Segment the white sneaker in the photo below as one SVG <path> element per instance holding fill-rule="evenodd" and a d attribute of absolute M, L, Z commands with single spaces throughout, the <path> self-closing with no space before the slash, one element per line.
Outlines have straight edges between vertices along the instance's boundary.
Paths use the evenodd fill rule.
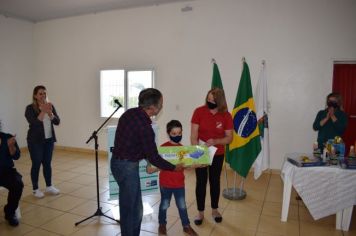
<path fill-rule="evenodd" d="M 33 193 L 36 198 L 43 198 L 44 197 L 44 193 L 38 189 L 34 190 L 33 189 Z"/>
<path fill-rule="evenodd" d="M 45 192 L 48 193 L 52 195 L 56 195 L 60 194 L 60 190 L 56 188 L 53 186 L 48 186 L 50 187 L 46 187 Z"/>

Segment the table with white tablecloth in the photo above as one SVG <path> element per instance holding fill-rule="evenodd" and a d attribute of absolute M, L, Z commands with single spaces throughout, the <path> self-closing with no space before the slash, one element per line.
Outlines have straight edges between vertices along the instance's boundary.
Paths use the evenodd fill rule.
<path fill-rule="evenodd" d="M 353 207 L 356 203 L 356 170 L 343 169 L 338 166 L 301 167 L 291 164 L 286 158 L 296 158 L 306 154 L 300 153 L 290 153 L 286 155 L 281 172 L 281 176 L 284 182 L 283 200 L 281 221 L 287 221 L 291 191 L 292 186 L 293 186 L 302 199 L 305 205 L 314 219 L 315 220 L 331 215 L 336 214 L 336 228 L 347 231 L 350 224 Z"/>

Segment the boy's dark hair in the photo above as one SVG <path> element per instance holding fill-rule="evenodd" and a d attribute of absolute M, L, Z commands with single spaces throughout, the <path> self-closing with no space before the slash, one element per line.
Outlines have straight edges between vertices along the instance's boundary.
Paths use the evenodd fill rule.
<path fill-rule="evenodd" d="M 168 134 L 170 133 L 173 128 L 181 128 L 182 130 L 182 123 L 181 125 L 180 121 L 176 120 L 171 120 L 171 121 L 167 123 L 166 129 Z"/>
<path fill-rule="evenodd" d="M 149 108 L 152 105 L 156 107 L 158 106 L 159 102 L 162 97 L 162 93 L 158 90 L 153 88 L 149 88 L 142 90 L 139 95 L 139 107 L 145 108 Z"/>

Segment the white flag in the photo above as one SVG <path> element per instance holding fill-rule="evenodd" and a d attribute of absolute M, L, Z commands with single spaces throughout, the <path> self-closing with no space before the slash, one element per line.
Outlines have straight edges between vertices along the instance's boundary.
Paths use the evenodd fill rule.
<path fill-rule="evenodd" d="M 269 154 L 269 144 L 268 109 L 267 82 L 266 67 L 265 62 L 263 61 L 258 83 L 256 89 L 255 95 L 256 113 L 259 127 L 260 127 L 261 151 L 257 157 L 254 163 L 254 178 L 257 179 L 259 178 L 263 171 L 269 168 L 270 159 Z"/>

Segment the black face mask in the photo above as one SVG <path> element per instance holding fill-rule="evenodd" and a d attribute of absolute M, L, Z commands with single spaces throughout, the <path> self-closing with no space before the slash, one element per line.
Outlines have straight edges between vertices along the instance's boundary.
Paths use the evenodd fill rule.
<path fill-rule="evenodd" d="M 209 109 L 213 110 L 213 109 L 217 108 L 217 104 L 216 103 L 212 103 L 208 101 L 207 100 L 207 105 Z"/>
<path fill-rule="evenodd" d="M 182 139 L 182 135 L 178 136 L 169 136 L 171 141 L 173 141 L 175 143 L 179 143 Z"/>
<path fill-rule="evenodd" d="M 337 108 L 339 107 L 337 103 L 337 102 L 332 101 L 328 101 L 327 104 L 328 107 L 332 107 L 336 109 Z"/>

